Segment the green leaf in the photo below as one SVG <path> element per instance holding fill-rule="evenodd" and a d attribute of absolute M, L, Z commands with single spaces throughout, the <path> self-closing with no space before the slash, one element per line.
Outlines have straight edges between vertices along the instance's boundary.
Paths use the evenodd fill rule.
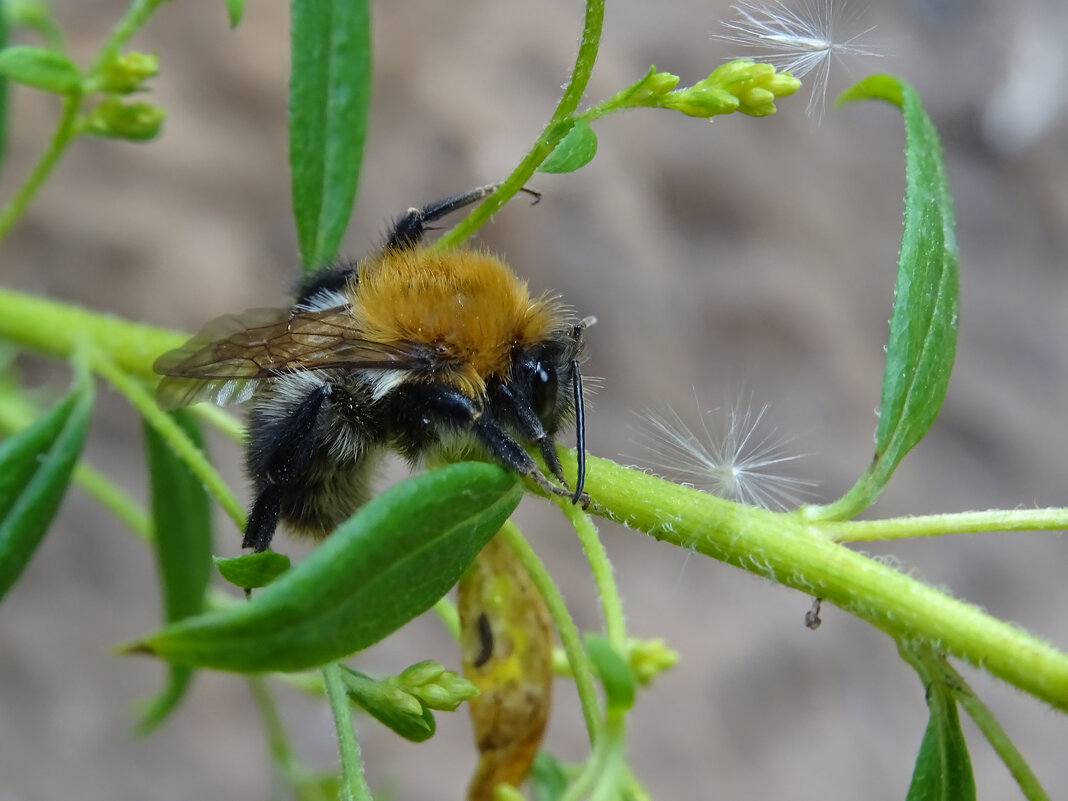
<path fill-rule="evenodd" d="M 54 51 L 42 48 L 26 46 L 13 46 L 0 51 L 0 74 L 16 82 L 61 95 L 71 95 L 79 91 L 81 83 L 81 75 L 75 64 L 66 56 Z"/>
<path fill-rule="evenodd" d="M 0 599 L 11 588 L 30 560 L 56 514 L 64 496 L 83 446 L 93 401 L 92 385 L 88 375 L 80 376 L 69 395 L 37 422 L 0 445 Z"/>
<path fill-rule="evenodd" d="M 555 174 L 576 171 L 591 161 L 597 153 L 597 136 L 589 124 L 581 119 L 576 121 L 570 130 L 556 146 L 543 163 L 538 167 L 538 171 Z"/>
<path fill-rule="evenodd" d="M 917 758 L 906 801 L 976 801 L 976 792 L 970 759 L 960 724 L 956 703 L 950 691 L 939 682 L 929 686 L 927 700 L 930 716 Z"/>
<path fill-rule="evenodd" d="M 289 556 L 271 551 L 266 551 L 259 553 L 253 553 L 231 558 L 214 557 L 214 563 L 222 577 L 232 584 L 244 589 L 254 589 L 267 586 L 290 568 L 291 564 Z"/>
<path fill-rule="evenodd" d="M 229 20 L 229 25 L 231 29 L 235 29 L 240 23 L 243 16 L 244 8 L 244 0 L 225 0 L 227 8 Z"/>
<path fill-rule="evenodd" d="M 380 682 L 342 665 L 342 676 L 349 699 L 399 735 L 413 742 L 422 742 L 430 738 L 436 732 L 436 722 L 431 710 L 412 695 L 385 682 Z"/>
<path fill-rule="evenodd" d="M 529 777 L 535 801 L 558 801 L 563 797 L 568 785 L 568 777 L 563 765 L 553 756 L 546 751 L 542 750 L 537 753 L 532 765 Z"/>
<path fill-rule="evenodd" d="M 514 473 L 486 463 L 463 463 L 436 470 L 402 483 L 370 502 L 337 530 L 309 557 L 246 603 L 174 624 L 126 648 L 128 652 L 154 653 L 171 661 L 240 672 L 301 670 L 335 660 L 373 644 L 429 608 L 448 591 L 518 504 L 522 492 Z"/>
<path fill-rule="evenodd" d="M 0 76 L 0 167 L 2 167 L 6 154 L 7 144 L 8 113 L 9 109 L 8 96 L 8 83 L 5 77 Z M 7 17 L 0 3 L 0 53 L 8 46 L 8 24 Z"/>
<path fill-rule="evenodd" d="M 601 680 L 604 688 L 608 708 L 627 710 L 633 706 L 636 692 L 636 682 L 634 674 L 625 658 L 616 651 L 606 638 L 593 634 L 587 634 L 585 638 L 587 651 L 591 661 Z"/>
<path fill-rule="evenodd" d="M 66 48 L 63 35 L 55 20 L 50 7 L 44 0 L 5 0 L 2 4 L 4 15 L 10 26 L 17 26 L 29 28 L 42 37 L 50 49 L 63 52 Z"/>
<path fill-rule="evenodd" d="M 143 425 L 150 478 L 152 519 L 155 533 L 154 547 L 163 595 L 164 619 L 170 623 L 201 613 L 205 604 L 205 596 L 211 573 L 212 528 L 210 499 L 202 484 L 150 424 Z M 146 734 L 161 724 L 180 702 L 192 678 L 192 669 L 183 665 L 171 665 L 166 686 L 159 696 L 150 702 L 138 726 L 138 732 Z M 200 449 L 204 450 L 203 437 L 194 418 L 185 409 L 170 413 L 177 424 Z"/>
<path fill-rule="evenodd" d="M 874 459 L 865 474 L 843 499 L 829 507 L 835 517 L 848 518 L 870 505 L 889 480 L 902 458 L 926 435 L 944 401 L 955 356 L 959 306 L 958 252 L 952 199 L 946 177 L 939 137 L 916 92 L 905 82 L 887 75 L 874 75 L 855 85 L 839 98 L 839 103 L 864 98 L 882 98 L 902 109 L 906 131 L 906 183 L 904 225 L 888 344 Z"/>
<path fill-rule="evenodd" d="M 289 102 L 289 150 L 292 195 L 301 258 L 306 269 L 319 268 L 335 257 L 350 216 L 358 180 L 364 144 L 371 87 L 371 53 L 368 0 L 293 0 L 291 26 L 292 61 Z"/>

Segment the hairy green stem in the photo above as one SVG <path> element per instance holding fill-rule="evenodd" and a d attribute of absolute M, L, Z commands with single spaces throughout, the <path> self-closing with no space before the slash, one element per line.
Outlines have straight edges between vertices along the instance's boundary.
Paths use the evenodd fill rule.
<path fill-rule="evenodd" d="M 87 345 L 104 354 L 122 371 L 141 378 L 155 378 L 152 366 L 156 358 L 165 351 L 179 347 L 189 338 L 187 334 L 140 324 L 68 304 L 0 287 L 0 339 L 4 339 L 40 353 L 64 359 L 70 358 L 78 345 Z"/>
<path fill-rule="evenodd" d="M 441 236 L 430 248 L 435 250 L 448 249 L 460 243 L 487 221 L 504 203 L 521 189 L 574 124 L 574 114 L 589 82 L 597 56 L 604 20 L 604 0 L 587 0 L 585 12 L 583 33 L 574 67 L 563 95 L 549 121 L 530 150 L 504 182 L 477 207 L 454 227 Z"/>
<path fill-rule="evenodd" d="M 79 93 L 64 98 L 61 116 L 48 146 L 29 175 L 13 196 L 0 210 L 0 239 L 6 236 L 15 223 L 20 219 L 39 190 L 51 173 L 70 141 L 76 136 L 78 129 L 78 116 L 83 96 Z"/>
<path fill-rule="evenodd" d="M 132 497 L 103 474 L 82 460 L 74 470 L 74 481 L 89 495 L 147 544 L 151 544 L 155 539 L 155 532 L 147 512 Z"/>
<path fill-rule="evenodd" d="M 628 651 L 625 619 L 620 596 L 613 574 L 613 568 L 595 527 L 591 519 L 579 505 L 571 503 L 569 498 L 555 498 L 556 503 L 563 511 L 578 536 L 590 566 L 602 606 L 606 633 L 611 644 L 621 657 L 626 658 Z"/>
<path fill-rule="evenodd" d="M 1068 656 L 1017 629 L 831 541 L 835 538 L 850 539 L 850 530 L 869 534 L 878 529 L 879 522 L 806 521 L 802 512 L 783 514 L 741 506 L 591 456 L 587 487 L 595 501 L 593 512 L 646 531 L 661 539 L 699 551 L 834 603 L 897 637 L 926 639 L 1056 706 L 1068 711 Z M 124 372 L 151 378 L 153 361 L 162 351 L 182 345 L 186 335 L 113 318 L 45 299 L 0 289 L 0 337 L 37 351 L 69 359 L 77 342 L 86 343 L 108 354 Z M 1053 526 L 1064 514 L 1064 510 L 996 510 L 943 517 L 952 530 L 1011 530 L 1034 527 L 1043 514 Z M 935 535 L 934 517 L 897 519 L 890 525 L 899 533 L 911 530 Z M 574 475 L 574 455 L 560 450 L 566 468 Z"/>
<path fill-rule="evenodd" d="M 291 747 L 275 702 L 263 678 L 254 676 L 246 678 L 255 703 L 260 713 L 267 736 L 268 745 L 272 761 L 289 785 L 297 786 L 304 779 L 305 773 Z"/>
<path fill-rule="evenodd" d="M 849 542 L 897 539 L 938 535 L 950 533 L 969 533 L 995 531 L 1014 531 L 1055 530 L 1068 528 L 1068 508 L 1048 508 L 1042 509 L 991 510 L 884 519 L 871 521 L 821 522 L 819 528 L 832 540 L 839 543 Z"/>
<path fill-rule="evenodd" d="M 109 37 L 95 57 L 89 70 L 90 76 L 106 67 L 118 54 L 121 48 L 147 21 L 150 16 L 162 5 L 170 0 L 135 0 L 116 24 Z"/>
<path fill-rule="evenodd" d="M 540 559 L 514 523 L 507 521 L 498 535 L 504 538 L 528 573 L 544 600 L 555 625 L 564 649 L 567 655 L 578 693 L 590 741 L 595 744 L 599 735 L 601 713 L 596 692 L 593 668 L 583 646 L 579 632 L 572 619 L 561 594 Z"/>
<path fill-rule="evenodd" d="M 0 239 L 4 238 L 16 222 L 20 219 L 70 143 L 80 132 L 79 115 L 87 95 L 86 88 L 92 88 L 99 72 L 108 66 L 117 55 L 122 45 L 132 37 L 158 7 L 169 0 L 134 0 L 94 59 L 83 84 L 83 88 L 63 98 L 63 109 L 55 131 L 47 148 L 27 178 L 12 198 L 0 211 Z"/>
<path fill-rule="evenodd" d="M 896 639 L 924 641 L 985 669 L 1000 678 L 1062 710 L 1068 711 L 1068 656 L 1018 628 L 991 617 L 974 606 L 952 598 L 882 564 L 831 541 L 818 525 L 805 520 L 798 513 L 777 513 L 736 504 L 592 457 L 588 459 L 587 489 L 594 500 L 593 512 L 646 532 L 655 538 L 688 548 L 771 579 L 831 603 L 870 622 Z"/>
<path fill-rule="evenodd" d="M 151 394 L 141 382 L 127 374 L 103 356 L 93 355 L 93 369 L 115 387 L 135 408 L 148 424 L 152 426 L 201 481 L 209 493 L 213 495 L 233 521 L 239 530 L 244 531 L 247 521 L 244 510 L 202 451 L 197 447 L 167 413 L 160 410 Z"/>
<path fill-rule="evenodd" d="M 461 627 L 458 609 L 454 603 L 447 597 L 443 597 L 436 602 L 432 608 L 452 636 L 458 641 L 461 634 Z"/>
<path fill-rule="evenodd" d="M 960 674 L 947 662 L 943 661 L 943 670 L 948 677 L 955 696 L 958 702 L 976 724 L 1010 772 L 1028 801 L 1051 801 L 1024 758 L 1005 732 L 989 709 L 976 695 Z"/>
<path fill-rule="evenodd" d="M 340 664 L 335 662 L 322 666 L 322 672 L 326 694 L 334 720 L 338 739 L 341 768 L 342 772 L 340 794 L 342 801 L 373 801 L 372 795 L 365 779 L 361 757 L 347 695 L 345 691 Z"/>
<path fill-rule="evenodd" d="M 198 417 L 215 428 L 228 438 L 240 445 L 246 445 L 246 434 L 245 425 L 232 414 L 225 411 L 219 407 L 208 403 L 201 403 L 192 407 L 191 411 Z"/>

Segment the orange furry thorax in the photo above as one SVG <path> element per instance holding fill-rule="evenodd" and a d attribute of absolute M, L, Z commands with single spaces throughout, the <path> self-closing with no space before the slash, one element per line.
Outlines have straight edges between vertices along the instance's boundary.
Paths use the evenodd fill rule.
<path fill-rule="evenodd" d="M 410 341 L 433 346 L 458 381 L 475 395 L 483 395 L 487 377 L 507 375 L 513 349 L 541 341 L 561 326 L 559 308 L 547 297 L 532 298 L 527 285 L 506 264 L 489 254 L 471 250 L 432 252 L 420 249 L 387 252 L 360 267 L 358 281 L 348 288 L 354 315 L 369 340 L 387 343 Z"/>

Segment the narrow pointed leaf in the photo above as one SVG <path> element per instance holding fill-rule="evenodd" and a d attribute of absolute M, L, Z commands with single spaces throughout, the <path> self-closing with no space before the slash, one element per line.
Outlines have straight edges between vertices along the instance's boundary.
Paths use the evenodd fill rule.
<path fill-rule="evenodd" d="M 973 773 L 967 748 L 961 728 L 956 703 L 951 693 L 943 686 L 937 683 L 931 685 L 928 691 L 929 720 L 918 754 L 906 801 L 975 801 L 976 795 Z"/>
<path fill-rule="evenodd" d="M 260 553 L 252 553 L 232 558 L 214 558 L 215 566 L 225 580 L 243 589 L 255 589 L 267 586 L 290 568 L 291 564 L 288 556 L 272 551 L 265 551 Z"/>
<path fill-rule="evenodd" d="M 955 356 L 959 306 L 958 254 L 952 198 L 947 181 L 939 137 L 916 92 L 905 82 L 887 75 L 873 75 L 844 92 L 839 102 L 868 98 L 884 99 L 902 110 L 906 132 L 906 187 L 903 231 L 873 461 L 864 475 L 843 499 L 830 507 L 838 517 L 850 517 L 868 506 L 881 491 L 903 457 L 926 435 L 944 401 Z"/>
<path fill-rule="evenodd" d="M 0 167 L 2 167 L 6 157 L 8 134 L 7 136 L 8 122 L 8 80 L 0 75 Z M 0 53 L 8 46 L 8 23 L 7 16 L 0 7 Z"/>
<path fill-rule="evenodd" d="M 576 171 L 591 161 L 596 155 L 598 142 L 596 134 L 588 123 L 582 120 L 578 120 L 564 138 L 560 141 L 542 164 L 538 167 L 538 171 L 552 174 Z"/>
<path fill-rule="evenodd" d="M 522 492 L 513 473 L 486 463 L 463 463 L 442 468 L 402 483 L 373 500 L 334 532 L 314 553 L 246 603 L 179 622 L 126 647 L 126 652 L 153 653 L 174 662 L 241 672 L 301 670 L 335 660 L 373 644 L 429 608 L 446 593 L 519 503 Z"/>
<path fill-rule="evenodd" d="M 168 624 L 202 612 L 211 572 L 211 502 L 202 484 L 151 425 L 144 424 L 144 432 L 150 477 L 152 515 L 155 534 L 154 547 L 163 595 L 164 619 Z M 139 733 L 147 733 L 163 722 L 181 700 L 192 678 L 193 669 L 183 665 L 170 665 L 166 687 L 149 703 L 138 726 Z M 184 409 L 171 413 L 177 424 L 200 449 L 204 449 L 203 437 L 195 420 Z"/>
<path fill-rule="evenodd" d="M 79 378 L 70 394 L 37 422 L 0 445 L 0 599 L 4 596 L 22 573 L 52 522 L 64 497 L 83 446 L 93 401 L 91 381 L 87 375 Z"/>
<path fill-rule="evenodd" d="M 291 37 L 292 61 L 289 102 L 289 150 L 292 196 L 302 262 L 307 269 L 318 268 L 334 258 L 350 216 L 360 171 L 370 98 L 371 70 L 368 0 L 292 0 Z"/>
<path fill-rule="evenodd" d="M 28 46 L 13 46 L 0 51 L 0 75 L 18 83 L 62 95 L 70 95 L 80 90 L 81 74 L 75 64 L 65 55 L 48 49 Z"/>
<path fill-rule="evenodd" d="M 225 0 L 228 14 L 230 28 L 233 29 L 239 25 L 244 13 L 244 0 Z"/>

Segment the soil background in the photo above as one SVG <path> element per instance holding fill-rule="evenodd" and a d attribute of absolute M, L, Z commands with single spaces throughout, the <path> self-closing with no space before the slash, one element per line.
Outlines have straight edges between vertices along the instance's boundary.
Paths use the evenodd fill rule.
<path fill-rule="evenodd" d="M 600 152 L 593 163 L 572 176 L 538 176 L 539 206 L 514 201 L 479 233 L 484 246 L 505 255 L 536 290 L 557 289 L 580 313 L 596 315 L 587 370 L 603 379 L 586 426 L 591 453 L 640 464 L 650 461 L 634 438 L 642 410 L 673 408 L 694 427 L 702 411 L 745 398 L 806 457 L 795 471 L 819 484 L 813 499 L 832 499 L 846 490 L 870 458 L 901 223 L 903 131 L 898 113 L 884 104 L 853 104 L 813 124 L 791 98 L 770 119 L 722 118 L 710 123 L 663 112 L 624 113 L 599 122 Z M 959 220 L 963 303 L 958 359 L 943 413 L 868 514 L 882 516 L 1065 504 L 1068 444 L 1068 130 L 1064 105 L 1066 11 L 1057 0 L 1015 3 L 902 0 L 875 4 L 868 12 L 886 57 L 852 64 L 855 73 L 894 71 L 916 84 L 943 136 Z M 161 55 L 163 70 L 149 98 L 169 112 L 162 137 L 148 145 L 78 140 L 0 253 L 4 284 L 159 325 L 193 331 L 208 318 L 249 307 L 285 305 L 297 264 L 286 167 L 287 3 L 250 1 L 241 27 L 228 32 L 222 0 L 186 0 L 165 5 L 131 46 Z M 629 730 L 633 767 L 656 799 L 902 799 L 926 721 L 923 689 L 888 637 L 826 605 L 818 632 L 802 625 L 810 599 L 730 567 L 603 524 L 634 636 L 662 636 L 682 653 L 681 663 L 641 696 Z M 241 678 L 203 672 L 175 718 L 146 740 L 131 735 L 136 703 L 161 685 L 159 664 L 112 654 L 111 646 L 157 625 L 159 610 L 151 554 L 79 491 L 72 491 L 53 532 L 0 610 L 0 801 L 281 798 L 256 710 Z M 391 217 L 413 205 L 505 176 L 548 118 L 567 77 L 581 24 L 581 3 L 570 1 L 375 2 L 375 102 L 358 202 L 343 250 L 355 258 L 376 243 Z M 863 548 L 896 559 L 912 573 L 1068 649 L 1068 542 L 1052 533 L 944 537 Z M 737 50 L 709 39 L 729 12 L 724 2 L 610 2 L 601 57 L 587 96 L 596 101 L 627 85 L 654 64 L 692 84 Z M 463 713 L 438 715 L 438 736 L 416 747 L 365 719 L 359 729 L 371 785 L 405 801 L 459 799 L 476 758 Z M 1068 797 L 1068 719 L 970 669 L 967 676 L 1000 718 L 1054 798 Z M 527 501 L 520 521 L 563 589 L 581 627 L 600 623 L 589 573 L 572 534 L 543 504 Z M 103 389 L 88 458 L 141 498 L 145 496 L 139 423 L 122 399 Z M 15 89 L 12 139 L 0 191 L 8 197 L 46 144 L 58 105 L 43 94 Z M 357 658 L 361 670 L 393 672 L 422 657 L 459 665 L 455 648 L 436 620 L 426 617 Z M 302 756 L 328 770 L 337 760 L 326 706 L 280 688 L 283 714 Z M 54 5 L 77 61 L 87 63 L 125 6 L 117 0 L 56 0 Z M 581 719 L 571 685 L 560 680 L 547 747 L 566 759 L 585 754 Z M 980 799 L 1019 798 L 1008 774 L 967 721 Z M 237 449 L 220 440 L 213 449 L 237 487 L 244 487 Z M 33 381 L 60 391 L 66 376 L 27 358 Z M 217 553 L 237 554 L 240 538 L 220 515 Z M 848 73 L 835 69 L 831 95 L 848 85 Z"/>

